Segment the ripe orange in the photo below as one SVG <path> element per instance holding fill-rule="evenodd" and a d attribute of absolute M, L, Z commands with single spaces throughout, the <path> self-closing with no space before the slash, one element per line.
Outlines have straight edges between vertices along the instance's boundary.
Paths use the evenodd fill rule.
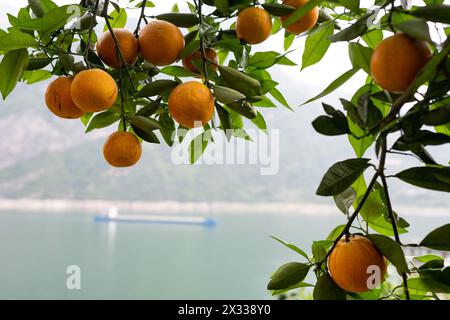
<path fill-rule="evenodd" d="M 315 26 L 317 22 L 319 15 L 319 8 L 316 6 L 302 17 L 301 19 L 287 27 L 286 26 L 286 30 L 294 34 L 299 34 L 309 30 Z M 303 7 L 309 0 L 284 0 L 282 4 L 293 6 L 291 7 L 298 8 Z M 280 17 L 283 24 L 285 20 L 289 18 L 290 15 Z"/>
<path fill-rule="evenodd" d="M 202 61 L 202 54 L 200 50 L 197 51 L 187 56 L 182 59 L 182 63 L 185 69 L 195 73 L 200 73 L 200 72 L 192 62 L 193 60 L 197 63 L 201 63 Z M 218 59 L 217 54 L 215 50 L 210 48 L 206 48 L 205 51 L 206 57 L 210 60 L 216 63 L 218 63 Z M 212 64 L 209 64 L 212 70 L 217 70 L 217 66 Z"/>
<path fill-rule="evenodd" d="M 71 96 L 76 106 L 80 109 L 86 112 L 97 112 L 105 110 L 111 107 L 116 100 L 118 93 L 118 89 L 115 80 L 106 72 L 100 69 L 91 69 L 82 71 L 75 76 L 71 86 Z"/>
<path fill-rule="evenodd" d="M 142 56 L 149 62 L 158 66 L 170 65 L 178 59 L 184 47 L 184 38 L 178 27 L 169 22 L 161 20 L 154 20 L 145 26 L 141 31 L 139 35 L 139 44 Z"/>
<path fill-rule="evenodd" d="M 261 8 L 257 7 L 250 7 L 241 11 L 238 16 L 236 23 L 236 31 L 238 38 L 250 44 L 257 44 L 261 43 L 267 39 L 270 35 L 272 30 L 272 23 L 270 14 L 265 10 Z"/>
<path fill-rule="evenodd" d="M 196 122 L 201 122 L 201 125 L 206 124 L 212 117 L 214 109 L 214 99 L 212 94 L 208 87 L 201 83 L 195 81 L 191 81 L 178 85 L 171 93 L 168 102 L 168 107 L 172 116 L 178 123 L 187 128 L 193 128 L 200 125 Z"/>
<path fill-rule="evenodd" d="M 375 266 L 379 268 L 380 274 L 380 281 L 384 280 L 387 266 L 384 257 L 369 239 L 358 235 L 354 235 L 349 237 L 348 241 L 343 237 L 333 250 L 328 260 L 328 267 L 332 278 L 339 287 L 348 292 L 364 292 L 369 290 L 367 283 L 369 277 L 373 274 L 373 270 L 367 269 L 371 266 Z"/>
<path fill-rule="evenodd" d="M 431 57 L 431 51 L 426 42 L 414 40 L 403 34 L 396 34 L 381 41 L 373 53 L 371 60 L 371 72 L 374 79 L 383 89 L 394 92 L 403 92 L 412 84 L 417 74 L 423 67 Z"/>
<path fill-rule="evenodd" d="M 118 41 L 120 50 L 124 59 L 126 64 L 132 65 L 136 62 L 139 52 L 139 46 L 138 41 L 135 37 L 129 30 L 118 28 L 113 30 L 114 34 Z M 121 60 L 117 52 L 114 40 L 110 31 L 105 31 L 99 39 L 96 46 L 98 54 L 105 63 L 111 67 L 118 69 L 121 63 Z"/>
<path fill-rule="evenodd" d="M 80 110 L 75 104 L 72 99 L 71 94 L 71 86 L 73 79 L 70 77 L 62 76 L 51 82 L 47 88 L 45 95 L 45 100 L 46 104 L 50 111 L 59 117 L 67 119 L 72 119 L 81 117 L 84 113 L 84 111 Z"/>
<path fill-rule="evenodd" d="M 142 153 L 142 149 L 141 144 L 138 139 L 135 135 L 129 132 L 118 131 L 111 134 L 107 139 L 104 144 L 103 148 L 103 152 L 105 160 L 111 165 L 115 167 L 128 167 L 133 165 L 138 162 L 140 158 Z"/>

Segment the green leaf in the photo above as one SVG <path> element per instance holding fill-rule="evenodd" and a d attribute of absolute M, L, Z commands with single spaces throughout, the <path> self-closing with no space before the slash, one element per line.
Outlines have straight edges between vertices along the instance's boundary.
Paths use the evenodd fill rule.
<path fill-rule="evenodd" d="M 363 41 L 367 44 L 370 48 L 375 49 L 378 45 L 383 39 L 383 32 L 379 29 L 372 29 L 363 35 L 362 36 Z"/>
<path fill-rule="evenodd" d="M 276 64 L 294 66 L 296 64 L 284 56 L 289 52 L 287 52 L 284 54 L 280 54 L 274 51 L 268 51 L 266 52 L 257 52 L 250 57 L 248 65 L 258 69 L 266 69 Z"/>
<path fill-rule="evenodd" d="M 213 89 L 214 97 L 219 101 L 224 104 L 229 104 L 233 102 L 245 100 L 246 96 L 239 92 L 233 89 L 227 87 L 219 86 L 214 86 Z"/>
<path fill-rule="evenodd" d="M 178 66 L 167 66 L 160 69 L 160 72 L 165 74 L 177 77 L 195 77 L 199 75 L 197 74 L 185 69 L 184 67 Z"/>
<path fill-rule="evenodd" d="M 290 48 L 292 44 L 295 39 L 295 34 L 291 33 L 286 30 L 285 29 L 284 42 L 284 50 L 286 51 Z"/>
<path fill-rule="evenodd" d="M 157 80 L 150 83 L 146 85 L 138 92 L 137 96 L 140 97 L 149 97 L 163 94 L 174 89 L 175 87 L 179 85 L 179 83 L 173 80 L 161 79 L 162 80 Z"/>
<path fill-rule="evenodd" d="M 301 249 L 296 246 L 285 241 L 274 236 L 271 236 L 271 238 L 272 238 L 279 242 L 290 249 L 298 253 L 308 260 L 309 259 L 307 254 Z"/>
<path fill-rule="evenodd" d="M 349 214 L 349 209 L 352 205 L 354 202 L 356 198 L 356 191 L 351 187 L 348 188 L 342 192 L 334 196 L 334 200 L 337 207 L 341 212 L 347 215 Z"/>
<path fill-rule="evenodd" d="M 168 145 L 171 146 L 173 145 L 175 138 L 175 134 L 174 136 L 175 130 L 175 123 L 173 119 L 170 116 L 168 112 L 165 112 L 160 115 L 159 120 L 161 127 L 160 131 L 163 138 Z"/>
<path fill-rule="evenodd" d="M 418 277 L 414 278 L 407 279 L 408 287 L 415 290 L 426 292 L 445 293 L 450 293 L 450 286 L 431 279 L 425 279 Z"/>
<path fill-rule="evenodd" d="M 437 250 L 450 251 L 450 224 L 446 224 L 446 225 L 440 227 L 434 230 L 430 233 L 421 241 L 420 246 L 422 246 L 430 248 Z"/>
<path fill-rule="evenodd" d="M 16 32 L 10 32 L 0 36 L 0 51 L 6 52 L 19 49 L 31 47 L 36 47 L 37 43 L 33 36 L 29 35 L 30 34 L 14 31 Z"/>
<path fill-rule="evenodd" d="M 57 30 L 65 25 L 73 14 L 75 9 L 74 5 L 64 5 L 66 6 L 57 7 L 52 9 L 45 13 L 43 17 L 39 18 L 21 21 L 17 27 L 23 30 L 34 30 L 38 32 L 42 37 L 47 35 Z M 81 13 L 83 9 L 79 6 L 77 6 Z"/>
<path fill-rule="evenodd" d="M 351 62 L 354 68 L 362 68 L 366 73 L 370 74 L 370 63 L 373 52 L 373 49 L 364 46 L 358 43 L 352 42 L 350 43 L 349 44 L 349 54 Z"/>
<path fill-rule="evenodd" d="M 362 158 L 358 158 L 354 159 L 349 159 L 333 164 L 328 170 L 324 176 L 316 192 L 317 195 L 325 196 L 329 196 L 336 195 L 344 191 L 354 183 L 362 174 L 369 165 L 370 159 Z"/>
<path fill-rule="evenodd" d="M 150 117 L 152 115 L 157 111 L 160 106 L 161 102 L 161 98 L 159 98 L 154 101 L 148 104 L 137 111 L 135 115 L 138 116 Z"/>
<path fill-rule="evenodd" d="M 345 228 L 347 226 L 343 225 L 339 225 L 333 229 L 327 237 L 327 240 L 334 241 L 336 240 Z"/>
<path fill-rule="evenodd" d="M 332 246 L 333 242 L 334 241 L 325 240 L 321 240 L 319 241 L 313 241 L 312 248 L 311 248 L 314 260 L 314 261 L 319 262 L 320 262 L 325 258 L 327 254 L 327 250 Z"/>
<path fill-rule="evenodd" d="M 298 21 L 310 11 L 315 7 L 319 5 L 324 0 L 309 0 L 306 4 L 301 7 L 297 8 L 282 24 L 284 28 L 285 28 L 297 22 Z"/>
<path fill-rule="evenodd" d="M 343 6 L 352 11 L 355 13 L 359 13 L 360 11 L 360 0 L 338 0 Z"/>
<path fill-rule="evenodd" d="M 26 71 L 24 75 L 24 79 L 26 74 L 26 79 L 25 79 L 27 84 L 33 84 L 42 81 L 46 80 L 52 77 L 52 73 L 50 71 L 44 70 L 38 70 L 34 71 Z"/>
<path fill-rule="evenodd" d="M 125 9 L 120 9 L 120 11 L 115 10 L 108 16 L 110 16 L 112 20 L 110 22 L 111 28 L 124 28 L 126 24 L 127 20 L 127 14 Z M 106 24 L 103 30 L 104 31 L 108 30 L 108 26 Z"/>
<path fill-rule="evenodd" d="M 368 27 L 367 26 L 367 22 L 370 17 L 372 13 L 366 15 L 354 23 L 349 27 L 340 31 L 337 33 L 331 36 L 330 39 L 332 42 L 345 41 L 349 41 L 354 39 L 360 36 L 365 33 Z"/>
<path fill-rule="evenodd" d="M 439 191 L 450 192 L 450 168 L 446 167 L 413 167 L 396 174 L 395 176 L 403 181 L 416 186 L 428 189 Z"/>
<path fill-rule="evenodd" d="M 235 69 L 231 67 L 223 66 L 219 66 L 220 74 L 222 78 L 230 88 L 234 89 L 242 93 L 248 97 L 261 95 L 261 83 L 256 79 L 252 77 L 247 74 Z"/>
<path fill-rule="evenodd" d="M 403 32 L 411 37 L 415 39 L 427 41 L 432 42 L 429 31 L 429 29 L 428 25 L 426 21 L 422 19 L 412 19 L 403 22 L 397 25 L 396 28 L 397 29 Z"/>
<path fill-rule="evenodd" d="M 10 51 L 4 56 L 0 64 L 0 90 L 4 99 L 13 91 L 16 85 L 22 74 L 26 68 L 28 61 L 28 53 L 26 49 L 17 49 L 19 50 Z"/>
<path fill-rule="evenodd" d="M 310 269 L 310 265 L 302 263 L 296 262 L 291 262 L 283 265 L 273 274 L 267 288 L 269 290 L 279 290 L 288 288 L 295 285 L 304 280 Z"/>
<path fill-rule="evenodd" d="M 277 16 L 283 16 L 291 14 L 296 10 L 296 8 L 289 5 L 277 3 L 264 3 L 266 4 L 262 4 L 262 7 L 272 15 Z"/>
<path fill-rule="evenodd" d="M 152 118 L 137 115 L 129 119 L 129 122 L 134 126 L 140 129 L 145 132 L 149 132 L 154 130 L 161 129 L 161 124 L 160 126 L 159 122 Z"/>
<path fill-rule="evenodd" d="M 179 27 L 188 28 L 198 25 L 199 21 L 197 15 L 192 13 L 165 13 L 156 16 L 156 19 L 170 22 Z"/>
<path fill-rule="evenodd" d="M 319 277 L 316 284 L 313 292 L 313 296 L 314 300 L 346 300 L 346 292 L 336 285 L 332 278 L 326 273 Z"/>
<path fill-rule="evenodd" d="M 39 18 L 45 15 L 45 11 L 40 2 L 40 0 L 28 0 L 28 3 L 31 9 L 35 16 Z"/>
<path fill-rule="evenodd" d="M 292 111 L 294 110 L 291 108 L 286 100 L 282 94 L 278 89 L 274 88 L 269 92 L 269 94 L 285 107 Z"/>
<path fill-rule="evenodd" d="M 267 126 L 266 122 L 264 118 L 260 112 L 257 112 L 257 116 L 251 120 L 256 126 L 256 127 L 264 132 L 266 132 L 267 128 Z"/>
<path fill-rule="evenodd" d="M 340 111 L 336 110 L 332 107 L 326 104 L 323 104 L 324 108 L 328 115 L 324 115 L 320 116 L 313 121 L 312 124 L 315 130 L 320 133 L 325 135 L 332 136 L 346 134 L 350 133 L 350 129 L 349 129 L 346 116 Z"/>
<path fill-rule="evenodd" d="M 438 4 L 432 4 L 422 7 L 420 7 L 412 11 L 411 10 L 411 14 L 417 17 L 423 18 L 430 21 L 439 22 L 449 24 L 450 22 L 450 5 Z"/>
<path fill-rule="evenodd" d="M 351 78 L 351 77 L 357 73 L 359 69 L 355 68 L 349 70 L 343 74 L 335 80 L 322 91 L 321 93 L 310 99 L 301 105 L 304 105 L 321 98 L 329 94 L 338 88 Z"/>
<path fill-rule="evenodd" d="M 331 43 L 329 38 L 333 33 L 334 29 L 334 25 L 331 23 L 324 23 L 319 27 L 312 32 L 308 34 L 305 43 L 305 48 L 302 57 L 302 70 L 320 61 L 326 53 Z"/>
<path fill-rule="evenodd" d="M 424 263 L 435 260 L 442 260 L 442 257 L 432 254 L 428 254 L 426 255 L 415 257 L 413 258 L 415 259 L 423 263 Z"/>
<path fill-rule="evenodd" d="M 387 259 L 397 268 L 399 272 L 408 273 L 409 271 L 405 258 L 404 252 L 399 244 L 390 238 L 386 236 L 377 234 L 369 234 L 367 236 Z"/>
<path fill-rule="evenodd" d="M 198 135 L 190 142 L 189 149 L 190 159 L 190 163 L 193 164 L 198 161 L 205 150 L 207 146 L 211 136 L 211 134 L 208 130 Z"/>
<path fill-rule="evenodd" d="M 272 291 L 272 296 L 279 295 L 288 291 L 295 289 L 309 287 L 313 287 L 313 285 L 308 283 L 302 282 L 301 282 L 297 284 L 285 289 L 275 290 Z"/>
<path fill-rule="evenodd" d="M 91 120 L 85 131 L 85 133 L 87 133 L 95 129 L 98 129 L 106 127 L 114 123 L 120 119 L 120 115 L 110 111 L 105 111 L 95 115 Z"/>
<path fill-rule="evenodd" d="M 131 124 L 131 126 L 136 135 L 146 142 L 158 144 L 160 143 L 159 139 L 153 131 L 145 131 L 138 127 L 133 124 Z"/>

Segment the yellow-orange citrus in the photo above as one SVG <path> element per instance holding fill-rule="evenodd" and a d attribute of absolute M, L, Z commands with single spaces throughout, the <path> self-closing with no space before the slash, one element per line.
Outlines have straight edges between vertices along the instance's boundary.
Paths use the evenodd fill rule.
<path fill-rule="evenodd" d="M 114 34 L 119 44 L 120 51 L 124 59 L 125 63 L 129 65 L 133 65 L 136 61 L 139 53 L 139 46 L 138 41 L 134 35 L 129 31 L 122 28 L 118 28 L 113 30 Z M 99 57 L 108 65 L 116 69 L 120 67 L 121 60 L 117 52 L 114 40 L 110 31 L 105 31 L 99 39 L 96 46 Z"/>
<path fill-rule="evenodd" d="M 182 63 L 185 69 L 195 73 L 200 73 L 200 72 L 197 68 L 192 62 L 193 60 L 197 63 L 201 63 L 202 61 L 202 54 L 200 50 L 197 50 L 197 51 L 189 55 L 188 55 L 182 59 Z M 205 49 L 205 54 L 208 59 L 216 63 L 218 63 L 218 58 L 217 54 L 215 50 L 210 48 L 206 48 L 208 49 Z M 212 70 L 217 70 L 217 66 L 212 64 L 209 64 Z"/>
<path fill-rule="evenodd" d="M 272 30 L 272 23 L 270 14 L 265 10 L 261 8 L 257 7 L 250 7 L 241 11 L 238 16 L 236 23 L 236 31 L 238 38 L 250 44 L 257 44 L 261 43 L 267 39 L 270 35 Z"/>
<path fill-rule="evenodd" d="M 168 102 L 168 107 L 171 115 L 178 123 L 187 128 L 194 128 L 194 126 L 204 125 L 211 119 L 214 109 L 214 99 L 210 90 L 202 83 L 194 81 L 190 81 L 179 85 L 171 92 Z"/>
<path fill-rule="evenodd" d="M 384 279 L 387 266 L 384 257 L 371 241 L 365 237 L 357 235 L 352 235 L 348 240 L 344 237 L 339 241 L 329 257 L 328 262 L 328 267 L 332 278 L 339 287 L 348 292 L 364 292 L 370 290 L 368 283 L 369 278 L 374 272 L 372 268 L 378 268 L 381 283 Z"/>
<path fill-rule="evenodd" d="M 299 34 L 309 30 L 315 26 L 317 22 L 319 15 L 319 8 L 316 6 L 307 13 L 298 21 L 286 27 L 286 30 L 294 34 Z M 303 7 L 309 0 L 284 0 L 282 4 L 293 6 L 291 7 L 298 8 Z M 280 17 L 283 24 L 285 20 L 289 18 L 290 15 Z"/>
<path fill-rule="evenodd" d="M 142 153 L 142 149 L 141 144 L 138 139 L 135 135 L 129 132 L 118 131 L 111 134 L 107 139 L 104 144 L 103 148 L 103 152 L 105 160 L 111 165 L 115 167 L 128 167 L 133 165 L 138 162 L 140 158 Z"/>
<path fill-rule="evenodd" d="M 47 88 L 45 95 L 45 101 L 47 106 L 50 111 L 59 117 L 67 119 L 72 119 L 81 117 L 85 113 L 76 106 L 72 99 L 71 94 L 71 86 L 73 79 L 70 77 L 62 76 L 51 82 Z"/>
<path fill-rule="evenodd" d="M 386 90 L 393 92 L 403 92 L 411 85 L 420 69 L 425 65 L 431 56 L 431 52 L 426 42 L 412 39 L 406 35 L 402 34 L 396 34 L 381 41 L 375 49 L 371 59 L 371 73 L 377 84 Z"/>
<path fill-rule="evenodd" d="M 140 31 L 139 38 L 139 45 L 141 53 L 145 60 L 157 66 L 162 66 L 171 64 L 179 58 L 181 53 L 184 48 L 184 38 L 178 27 L 169 22 L 161 20 L 153 20 Z"/>
<path fill-rule="evenodd" d="M 82 71 L 75 76 L 71 86 L 71 96 L 76 106 L 80 109 L 86 112 L 97 112 L 105 110 L 111 107 L 116 100 L 118 93 L 118 89 L 115 80 L 106 72 L 100 69 L 91 69 Z"/>

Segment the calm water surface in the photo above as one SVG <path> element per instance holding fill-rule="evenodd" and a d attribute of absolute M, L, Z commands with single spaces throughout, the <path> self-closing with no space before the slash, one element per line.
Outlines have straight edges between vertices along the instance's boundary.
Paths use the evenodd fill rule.
<path fill-rule="evenodd" d="M 343 216 L 317 217 L 296 215 L 252 214 L 216 215 L 218 224 L 214 227 L 125 223 L 95 223 L 92 216 L 80 214 L 30 213 L 14 212 L 10 213 L 0 212 L 0 299 L 30 298 L 35 299 L 94 299 L 267 299 L 272 297 L 265 289 L 269 275 L 283 262 L 299 260 L 298 256 L 268 237 L 274 234 L 308 251 L 312 240 L 325 238 L 334 225 L 344 222 Z M 417 237 L 422 236 L 435 227 L 449 222 L 450 218 L 409 218 L 412 234 Z M 81 269 L 81 290 L 66 290 L 66 268 L 70 265 L 78 265 Z"/>

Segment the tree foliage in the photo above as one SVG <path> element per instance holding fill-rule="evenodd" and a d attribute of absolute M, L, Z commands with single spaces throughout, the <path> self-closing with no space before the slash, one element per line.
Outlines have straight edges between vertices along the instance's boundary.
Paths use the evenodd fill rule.
<path fill-rule="evenodd" d="M 333 0 L 309 0 L 305 6 L 297 8 L 274 0 L 261 1 L 239 0 L 205 0 L 181 1 L 190 10 L 182 13 L 176 4 L 170 12 L 156 14 L 157 2 L 130 0 L 123 8 L 113 1 L 83 0 L 72 5 L 59 5 L 51 0 L 31 0 L 15 15 L 8 14 L 10 28 L 0 31 L 0 89 L 3 99 L 10 95 L 20 80 L 29 84 L 60 75 L 74 75 L 88 68 L 106 69 L 119 85 L 120 97 L 110 109 L 96 114 L 86 113 L 81 119 L 86 127 L 86 132 L 113 125 L 122 130 L 130 130 L 147 143 L 160 143 L 161 139 L 171 146 L 184 128 L 176 124 L 168 109 L 168 97 L 171 91 L 187 78 L 196 77 L 195 73 L 178 65 L 158 67 L 140 57 L 135 65 L 124 65 L 118 70 L 108 68 L 98 56 L 94 46 L 99 31 L 125 27 L 130 10 L 141 12 L 134 33 L 138 37 L 140 28 L 151 19 L 165 20 L 183 29 L 185 44 L 180 59 L 200 50 L 203 59 L 194 65 L 203 75 L 202 79 L 215 96 L 215 116 L 191 143 L 191 162 L 197 161 L 213 137 L 208 130 L 243 129 L 243 118 L 249 118 L 261 131 L 268 128 L 261 111 L 265 107 L 285 107 L 291 109 L 269 73 L 273 65 L 296 66 L 286 55 L 297 36 L 284 29 L 305 16 L 315 5 L 321 9 L 316 26 L 300 35 L 306 37 L 302 55 L 300 71 L 320 62 L 329 48 L 338 42 L 348 42 L 348 55 L 353 67 L 333 80 L 309 100 L 300 102 L 301 107 L 323 98 L 340 87 L 356 74 L 365 74 L 366 80 L 352 97 L 341 97 L 339 107 L 323 103 L 324 114 L 313 121 L 312 126 L 318 133 L 329 136 L 346 135 L 356 155 L 332 165 L 318 185 L 317 196 L 333 196 L 338 209 L 347 215 L 347 223 L 336 227 L 326 239 L 314 241 L 311 256 L 296 246 L 274 238 L 300 255 L 302 262 L 291 262 L 283 265 L 272 275 L 268 287 L 274 295 L 302 287 L 314 286 L 314 299 L 387 299 L 437 299 L 437 293 L 450 293 L 450 273 L 440 256 L 418 257 L 408 262 L 403 252 L 404 246 L 421 246 L 438 250 L 450 251 L 449 224 L 430 232 L 419 244 L 403 244 L 399 235 L 406 232 L 409 224 L 395 212 L 389 197 L 388 179 L 397 179 L 420 188 L 444 192 L 450 192 L 450 169 L 447 164 L 437 162 L 428 150 L 429 146 L 450 144 L 450 26 L 450 6 L 439 0 L 427 0 L 422 3 L 392 0 L 361 1 Z M 370 294 L 347 293 L 337 286 L 328 272 L 327 259 L 339 240 L 355 230 L 367 236 L 397 270 L 403 281 L 402 286 L 372 290 Z M 399 93 L 384 91 L 372 77 L 371 58 L 380 42 L 394 33 L 403 33 L 412 39 L 426 41 L 433 55 L 405 91 Z M 237 37 L 234 20 L 240 11 L 250 6 L 260 6 L 270 13 L 273 21 L 272 34 L 284 32 L 283 52 L 269 51 L 259 52 Z M 385 174 L 386 158 L 393 152 L 416 157 L 418 165 L 389 176 Z M 205 57 L 205 48 L 214 48 L 218 54 L 218 64 Z M 303 281 L 312 271 L 318 282 L 309 285 Z M 376 150 L 377 159 L 364 157 L 370 146 Z M 355 226 L 356 218 L 361 218 L 364 227 Z M 366 185 L 365 178 L 371 171 L 374 175 Z M 282 23 L 278 17 L 289 15 Z"/>

